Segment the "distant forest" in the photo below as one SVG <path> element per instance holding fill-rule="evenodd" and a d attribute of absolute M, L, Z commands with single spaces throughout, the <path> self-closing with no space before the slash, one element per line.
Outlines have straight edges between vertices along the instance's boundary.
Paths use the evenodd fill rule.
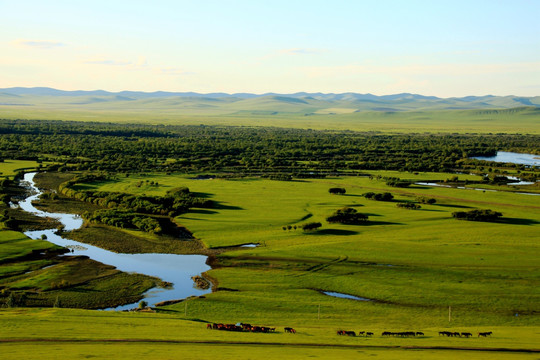
<path fill-rule="evenodd" d="M 347 131 L 323 131 L 260 127 L 134 125 L 101 123 L 54 121 L 0 120 L 0 159 L 21 159 L 58 162 L 55 168 L 62 170 L 97 170 L 115 172 L 146 172 L 150 171 L 195 173 L 216 171 L 252 174 L 287 174 L 298 177 L 307 177 L 336 172 L 349 172 L 378 169 L 408 171 L 460 171 L 474 169 L 482 169 L 490 164 L 469 157 L 495 155 L 498 150 L 539 153 L 540 136 L 516 134 L 404 134 L 366 133 Z M 521 169 L 525 169 L 524 165 L 507 165 Z"/>

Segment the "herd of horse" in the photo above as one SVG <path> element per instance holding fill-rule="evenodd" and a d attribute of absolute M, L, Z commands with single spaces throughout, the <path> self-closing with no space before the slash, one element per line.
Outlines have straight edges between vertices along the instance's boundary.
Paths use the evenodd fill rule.
<path fill-rule="evenodd" d="M 368 332 L 364 331 L 358 332 L 358 335 L 353 331 L 342 330 L 338 330 L 337 333 L 337 335 L 345 336 L 361 336 L 370 337 L 374 335 L 374 333 L 372 332 Z"/>
<path fill-rule="evenodd" d="M 232 324 L 212 323 L 207 324 L 207 329 L 242 332 L 265 333 L 274 333 L 276 329 L 275 327 L 261 326 L 253 325 L 245 323 Z M 420 337 L 425 336 L 423 332 L 417 331 L 394 332 L 390 331 L 385 331 L 380 335 L 383 337 Z M 341 336 L 366 337 L 370 337 L 374 336 L 374 332 L 364 331 L 359 331 L 358 334 L 354 331 L 346 330 L 338 330 L 336 334 Z M 439 331 L 439 336 L 467 338 L 472 337 L 473 333 L 467 332 Z M 487 332 L 479 332 L 477 337 L 488 337 L 492 335 L 492 331 Z M 296 330 L 291 327 L 285 327 L 283 332 L 287 333 L 296 334 Z"/>
<path fill-rule="evenodd" d="M 384 331 L 380 336 L 387 337 L 419 337 L 426 335 L 422 332 L 416 331 L 395 332 L 389 331 Z M 349 336 L 360 336 L 369 337 L 374 335 L 373 332 L 362 331 L 357 334 L 353 331 L 342 330 L 338 330 L 336 335 Z M 457 337 L 463 337 L 468 338 L 473 336 L 473 334 L 469 332 L 461 332 L 440 331 L 438 336 Z M 492 335 L 492 331 L 487 332 L 479 332 L 477 337 L 487 337 Z"/>
<path fill-rule="evenodd" d="M 219 330 L 230 331 L 242 332 L 265 333 L 271 333 L 275 332 L 276 328 L 275 327 L 261 326 L 244 323 L 234 324 L 211 323 L 207 324 L 207 329 Z M 290 333 L 295 334 L 296 330 L 290 327 L 285 327 L 284 330 L 285 333 Z"/>
<path fill-rule="evenodd" d="M 469 332 L 460 332 L 440 331 L 438 336 L 457 337 L 463 337 L 468 338 L 473 336 L 473 334 Z M 478 333 L 478 337 L 487 337 L 492 335 L 492 331 L 488 331 L 490 332 L 480 332 Z"/>

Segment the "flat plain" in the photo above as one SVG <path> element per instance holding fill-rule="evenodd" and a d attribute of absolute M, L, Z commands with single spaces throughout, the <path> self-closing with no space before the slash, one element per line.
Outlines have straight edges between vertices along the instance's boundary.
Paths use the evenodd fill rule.
<path fill-rule="evenodd" d="M 384 179 L 391 177 L 418 182 L 448 181 L 457 175 L 452 173 L 407 172 L 372 170 L 365 176 L 328 176 L 324 178 L 280 181 L 247 176 L 234 178 L 198 177 L 194 174 L 156 173 L 120 174 L 104 181 L 77 184 L 78 189 L 144 195 L 164 196 L 170 189 L 185 187 L 201 198 L 214 200 L 214 208 L 196 208 L 174 218 L 176 222 L 190 230 L 211 256 L 212 270 L 205 274 L 214 284 L 213 293 L 158 308 L 155 313 L 130 313 L 76 309 L 11 307 L 0 309 L 0 347 L 7 358 L 57 358 L 60 354 L 74 358 L 93 356 L 123 358 L 138 356 L 160 359 L 180 356 L 187 358 L 287 357 L 356 358 L 360 356 L 386 358 L 461 358 L 490 359 L 537 358 L 539 353 L 540 269 L 539 265 L 540 209 L 538 202 L 538 185 L 518 186 L 472 184 L 480 179 L 477 175 L 457 174 L 459 180 L 472 182 L 465 189 L 414 184 L 405 188 L 390 187 Z M 49 268 L 51 259 L 15 264 L 9 259 L 51 247 L 46 241 L 26 239 L 20 232 L 2 231 L 2 271 L 19 276 L 17 288 L 40 288 L 45 292 L 56 282 L 66 277 L 66 264 Z M 155 243 L 171 252 L 198 252 L 201 248 L 170 245 L 171 240 L 138 231 L 104 227 L 100 246 L 121 252 L 130 245 L 134 252 L 145 252 Z M 269 334 L 238 333 L 206 329 L 208 323 L 235 323 L 239 322 L 275 327 L 277 332 Z M 460 221 L 453 218 L 452 212 L 491 208 L 504 214 L 499 222 Z M 330 224 L 325 219 L 343 206 L 368 215 L 368 221 L 360 225 Z M 134 286 L 147 287 L 149 279 L 114 278 L 112 269 L 100 268 L 111 287 Z M 17 169 L 37 167 L 37 163 L 5 160 L 0 170 L 11 177 Z M 57 210 L 73 211 L 77 202 L 62 199 L 42 203 Z M 418 210 L 401 209 L 398 204 L 417 203 L 419 198 L 435 198 L 434 204 L 422 204 Z M 372 337 L 337 336 L 337 330 L 367 331 L 375 333 Z M 368 192 L 393 194 L 393 201 L 375 201 L 362 196 Z M 65 173 L 50 173 L 48 180 L 51 188 L 70 177 Z M 384 331 L 398 332 L 413 331 L 425 334 L 413 337 L 381 336 Z M 471 338 L 439 336 L 439 331 L 466 332 L 473 334 Z M 104 288 L 84 280 L 82 296 Z M 308 222 L 320 222 L 323 226 L 315 231 L 302 231 L 301 226 Z M 96 227 L 92 225 L 80 230 L 80 238 L 95 236 Z M 334 292 L 361 298 L 356 300 L 330 296 L 322 292 Z M 328 193 L 333 186 L 346 189 L 344 196 Z M 297 334 L 285 334 L 284 327 L 295 327 Z M 89 203 L 79 203 L 85 211 L 93 209 Z M 478 337 L 479 332 L 494 332 L 490 337 Z M 239 248 L 245 244 L 258 244 L 256 248 Z M 36 269 L 40 272 L 29 278 L 27 272 Z"/>

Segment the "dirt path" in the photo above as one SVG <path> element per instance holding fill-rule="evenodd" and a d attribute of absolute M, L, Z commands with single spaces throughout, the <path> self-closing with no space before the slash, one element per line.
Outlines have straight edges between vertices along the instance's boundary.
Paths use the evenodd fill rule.
<path fill-rule="evenodd" d="M 540 353 L 540 349 L 499 348 L 458 347 L 446 346 L 411 346 L 389 345 L 365 345 L 343 344 L 307 343 L 260 342 L 205 340 L 174 340 L 152 339 L 66 339 L 44 338 L 19 338 L 15 339 L 0 339 L 0 344 L 5 343 L 101 343 L 151 343 L 174 344 L 189 344 L 230 345 L 247 346 L 251 345 L 262 346 L 277 346 L 300 347 L 325 348 L 376 349 L 391 349 L 414 350 L 444 350 L 467 351 L 492 352 L 529 353 Z"/>

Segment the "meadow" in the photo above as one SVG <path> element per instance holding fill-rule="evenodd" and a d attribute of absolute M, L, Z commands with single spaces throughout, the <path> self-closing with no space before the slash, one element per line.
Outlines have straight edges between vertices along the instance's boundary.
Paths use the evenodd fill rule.
<path fill-rule="evenodd" d="M 71 103 L 52 98 L 38 103 L 34 106 L 0 105 L 0 119 L 32 119 L 134 124 L 240 126 L 275 127 L 301 129 L 358 131 L 366 132 L 371 131 L 381 133 L 505 133 L 540 134 L 539 118 L 540 114 L 537 107 L 526 107 L 506 108 L 502 102 L 499 108 L 481 109 L 463 109 L 425 108 L 415 105 L 398 110 L 378 111 L 371 109 L 357 110 L 358 104 L 338 104 L 336 109 L 332 104 L 314 105 L 292 102 L 279 98 L 264 98 L 243 100 L 238 103 L 227 101 L 209 101 L 205 99 L 160 99 L 153 101 L 146 100 L 110 102 Z"/>
<path fill-rule="evenodd" d="M 178 217 L 176 221 L 185 226 L 210 249 L 257 243 L 260 247 L 226 252 L 217 256 L 215 268 L 207 274 L 222 288 L 237 291 L 217 291 L 203 299 L 189 300 L 190 313 L 199 319 L 224 322 L 249 321 L 277 321 L 292 317 L 301 323 L 308 322 L 353 324 L 359 321 L 380 326 L 448 326 L 448 305 L 453 309 L 452 324 L 463 326 L 478 325 L 537 325 L 539 270 L 537 263 L 540 216 L 536 196 L 503 192 L 482 191 L 414 185 L 403 190 L 387 186 L 384 181 L 366 177 L 346 177 L 292 181 L 276 181 L 260 179 L 197 180 L 184 176 L 148 174 L 114 181 L 85 185 L 89 189 L 125 192 L 137 194 L 162 194 L 172 187 L 186 186 L 193 192 L 214 200 L 219 204 L 215 209 L 196 209 Z M 469 222 L 452 219 L 452 211 L 487 207 L 505 214 L 501 223 Z M 367 225 L 327 224 L 324 219 L 334 211 L 346 205 L 370 216 Z M 437 199 L 434 205 L 423 204 L 420 210 L 398 209 L 397 203 L 414 201 L 418 196 Z M 394 193 L 394 202 L 368 200 L 360 195 L 369 191 Z M 363 302 L 331 297 L 321 294 L 322 290 L 349 294 L 372 300 Z M 451 173 L 400 174 L 419 180 L 449 178 Z M 298 227 L 309 221 L 319 221 L 324 225 L 316 232 L 304 232 Z M 328 189 L 334 186 L 344 187 L 348 192 L 343 196 L 329 194 Z M 159 186 L 137 186 L 148 177 L 159 182 Z M 316 320 L 316 309 L 321 305 L 321 320 Z M 476 176 L 466 175 L 464 179 L 474 180 Z"/>
<path fill-rule="evenodd" d="M 162 196 L 173 188 L 186 187 L 196 196 L 215 201 L 213 208 L 194 208 L 174 220 L 191 231 L 199 243 L 207 249 L 213 269 L 204 275 L 215 283 L 213 293 L 156 309 L 157 313 L 120 313 L 71 309 L 1 308 L 0 347 L 7 358 L 23 358 L 37 355 L 50 359 L 61 353 L 77 359 L 92 356 L 124 358 L 143 355 L 149 359 L 181 356 L 185 358 L 227 358 L 268 356 L 342 358 L 377 356 L 381 358 L 502 358 L 537 358 L 539 338 L 540 268 L 538 264 L 540 229 L 539 196 L 516 193 L 514 187 L 474 184 L 468 186 L 505 191 L 487 191 L 419 185 L 402 188 L 387 186 L 385 178 L 395 177 L 416 182 L 448 181 L 457 175 L 452 173 L 379 171 L 364 171 L 372 176 L 328 176 L 324 178 L 277 181 L 254 176 L 216 178 L 174 173 L 134 173 L 109 177 L 106 181 L 78 184 L 78 189 Z M 50 259 L 31 263 L 10 261 L 48 243 L 37 240 L 28 241 L 20 232 L 2 231 L 2 258 L 9 261 L 1 264 L 6 276 L 0 286 L 39 289 L 42 295 L 51 290 L 52 281 L 67 279 L 61 290 L 47 293 L 51 302 L 61 296 L 65 305 L 90 293 L 128 287 L 137 291 L 147 288 L 151 279 L 135 277 L 87 262 L 76 268 L 66 262 L 43 270 L 52 263 Z M 152 248 L 181 253 L 187 248 L 170 246 L 171 240 L 152 234 L 103 226 L 90 226 L 77 231 L 80 240 L 101 242 L 100 246 L 121 250 L 129 243 L 133 252 L 145 252 Z M 276 334 L 232 333 L 206 329 L 206 323 L 230 323 L 245 322 L 276 327 Z M 452 212 L 487 208 L 504 214 L 499 222 L 471 222 L 452 219 Z M 328 224 L 326 217 L 344 206 L 370 216 L 365 225 Z M 76 201 L 63 198 L 42 203 L 57 210 L 78 208 Z M 381 337 L 382 331 L 421 331 L 426 335 L 413 338 Z M 70 174 L 45 173 L 40 182 L 54 188 Z M 397 204 L 414 203 L 420 197 L 436 199 L 434 204 L 422 204 L 419 210 L 400 209 Z M 375 332 L 372 338 L 336 336 L 339 329 Z M 367 192 L 391 192 L 393 201 L 373 201 L 362 196 Z M 473 338 L 448 338 L 437 335 L 442 330 L 474 333 Z M 323 290 L 357 296 L 364 300 L 353 300 L 324 295 Z M 322 222 L 321 229 L 304 233 L 300 226 L 308 222 Z M 459 181 L 477 182 L 480 176 L 459 174 Z M 344 195 L 329 194 L 331 186 L 347 189 Z M 477 333 L 493 330 L 493 337 L 478 338 Z M 284 326 L 295 327 L 297 335 L 283 333 Z M 101 272 L 95 279 L 87 279 L 91 268 Z M 537 192 L 537 186 L 519 186 L 522 191 Z M 247 243 L 260 245 L 255 248 L 233 248 Z M 94 205 L 80 203 L 89 212 Z"/>

